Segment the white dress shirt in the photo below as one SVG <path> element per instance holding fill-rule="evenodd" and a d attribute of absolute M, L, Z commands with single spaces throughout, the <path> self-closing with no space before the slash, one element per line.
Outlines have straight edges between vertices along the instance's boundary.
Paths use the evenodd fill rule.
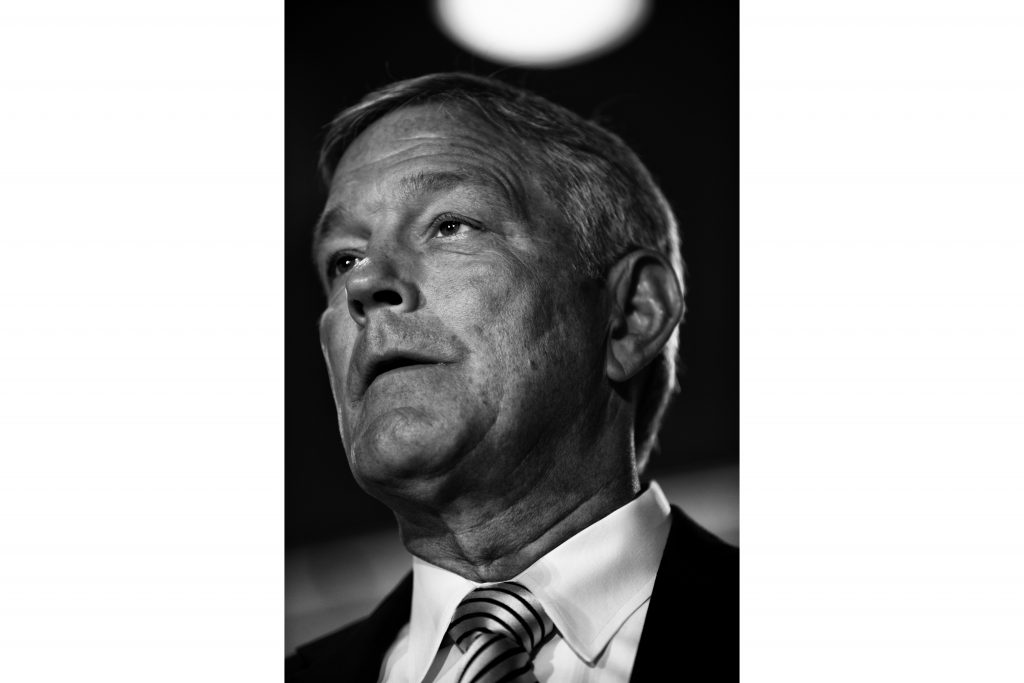
<path fill-rule="evenodd" d="M 534 656 L 534 669 L 539 681 L 574 683 L 629 681 L 655 580 L 671 524 L 670 507 L 659 486 L 654 482 L 637 498 L 569 538 L 513 579 L 531 591 L 551 618 L 558 632 Z M 413 561 L 413 595 L 410 621 L 400 632 L 385 657 L 378 681 L 389 683 L 454 683 L 460 671 L 461 652 L 445 634 L 449 623 L 462 598 L 481 585 L 415 557 Z"/>

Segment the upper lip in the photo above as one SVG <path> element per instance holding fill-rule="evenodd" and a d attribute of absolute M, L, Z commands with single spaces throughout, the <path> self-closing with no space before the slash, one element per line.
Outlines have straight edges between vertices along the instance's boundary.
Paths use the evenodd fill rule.
<path fill-rule="evenodd" d="M 396 348 L 386 350 L 382 352 L 368 353 L 356 359 L 355 365 L 356 396 L 362 396 L 375 379 L 385 372 L 410 365 L 425 364 L 440 364 L 448 361 L 415 349 L 400 349 Z"/>

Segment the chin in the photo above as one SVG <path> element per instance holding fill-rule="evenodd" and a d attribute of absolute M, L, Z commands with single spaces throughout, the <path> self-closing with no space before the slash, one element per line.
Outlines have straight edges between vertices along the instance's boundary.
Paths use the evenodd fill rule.
<path fill-rule="evenodd" d="M 373 419 L 357 433 L 348 450 L 349 462 L 357 482 L 371 495 L 385 496 L 390 492 L 406 490 L 412 485 L 432 479 L 452 469 L 472 441 L 473 431 L 465 421 L 453 423 L 425 409 L 408 407 L 389 410 Z"/>

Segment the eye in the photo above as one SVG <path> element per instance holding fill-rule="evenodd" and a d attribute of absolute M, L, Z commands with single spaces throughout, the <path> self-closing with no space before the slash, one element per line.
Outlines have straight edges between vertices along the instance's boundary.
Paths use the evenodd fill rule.
<path fill-rule="evenodd" d="M 455 237 L 473 230 L 480 229 L 460 219 L 450 218 L 445 218 L 436 222 L 434 228 L 437 237 Z"/>
<path fill-rule="evenodd" d="M 329 260 L 327 265 L 326 274 L 328 281 L 332 281 L 336 278 L 346 273 L 354 267 L 359 261 L 360 257 L 343 251 L 332 256 Z"/>

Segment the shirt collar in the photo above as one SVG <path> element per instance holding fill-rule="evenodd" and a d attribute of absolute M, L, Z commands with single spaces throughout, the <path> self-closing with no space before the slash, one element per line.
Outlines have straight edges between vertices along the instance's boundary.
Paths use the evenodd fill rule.
<path fill-rule="evenodd" d="M 652 481 L 647 490 L 632 501 L 579 532 L 546 554 L 514 579 L 531 591 L 548 613 L 562 637 L 578 657 L 593 666 L 609 641 L 630 615 L 650 597 L 671 524 L 669 503 L 658 485 Z M 422 680 L 441 645 L 449 623 L 458 605 L 467 593 L 481 585 L 415 557 L 413 561 L 413 594 L 409 635 L 410 672 L 414 681 Z"/>
<path fill-rule="evenodd" d="M 516 579 L 534 594 L 547 611 L 562 637 L 579 658 L 593 665 L 610 640 L 630 615 L 650 597 L 671 524 L 669 504 L 659 486 L 653 482 L 643 494 L 575 535 L 535 562 Z"/>
<path fill-rule="evenodd" d="M 411 681 L 421 681 L 426 674 L 440 647 L 454 612 L 463 598 L 479 584 L 413 556 L 412 564 L 413 574 L 413 594 L 409 628 L 409 668 Z"/>

